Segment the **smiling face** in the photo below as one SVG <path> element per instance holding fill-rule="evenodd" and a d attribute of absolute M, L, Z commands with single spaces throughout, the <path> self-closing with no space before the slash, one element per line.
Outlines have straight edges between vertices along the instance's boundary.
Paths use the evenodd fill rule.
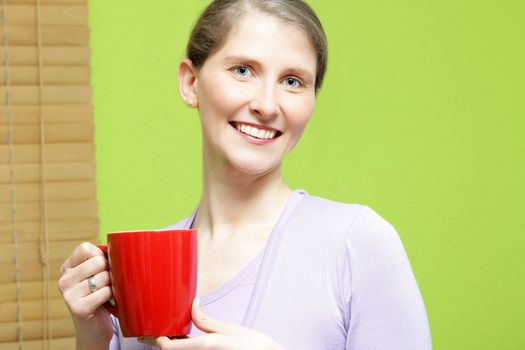
<path fill-rule="evenodd" d="M 262 175 L 278 168 L 286 154 L 290 152 L 298 141 L 313 112 L 316 99 L 315 90 L 316 56 L 306 34 L 301 30 L 274 17 L 263 14 L 250 14 L 244 16 L 232 30 L 222 48 L 208 58 L 200 70 L 186 67 L 186 72 L 194 75 L 194 79 L 180 79 L 187 82 L 186 94 L 181 84 L 181 93 L 188 104 L 199 108 L 203 132 L 205 162 L 218 162 L 223 166 L 232 167 L 243 173 L 254 175 Z"/>

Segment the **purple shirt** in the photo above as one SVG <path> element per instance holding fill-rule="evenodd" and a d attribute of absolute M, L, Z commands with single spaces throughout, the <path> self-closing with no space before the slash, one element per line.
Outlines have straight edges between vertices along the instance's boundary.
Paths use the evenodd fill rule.
<path fill-rule="evenodd" d="M 339 203 L 311 196 L 303 191 L 294 191 L 271 234 L 265 249 L 231 280 L 216 291 L 202 297 L 204 311 L 212 317 L 254 329 L 268 335 L 287 349 L 338 350 L 386 349 L 391 350 L 431 350 L 431 339 L 425 307 L 403 246 L 394 228 L 371 209 L 360 205 Z M 151 349 L 132 338 L 121 338 L 117 319 L 113 319 L 116 332 L 109 349 Z M 190 228 L 194 214 L 169 228 Z M 191 337 L 202 333 L 194 326 Z"/>

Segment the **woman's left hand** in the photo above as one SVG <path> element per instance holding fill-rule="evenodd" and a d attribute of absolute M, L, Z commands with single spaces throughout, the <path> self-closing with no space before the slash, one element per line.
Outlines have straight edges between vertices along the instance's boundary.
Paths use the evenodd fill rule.
<path fill-rule="evenodd" d="M 284 348 L 278 344 L 271 338 L 263 334 L 250 329 L 234 325 L 216 320 L 209 317 L 204 313 L 201 307 L 199 298 L 195 298 L 192 307 L 192 320 L 195 326 L 207 334 L 191 338 L 177 339 L 171 339 L 167 337 L 149 338 L 139 338 L 138 341 L 142 343 L 157 347 L 162 350 L 184 350 L 189 349 L 196 350 L 200 349 L 229 350 L 242 350 L 246 349 L 257 350 L 284 350 Z"/>

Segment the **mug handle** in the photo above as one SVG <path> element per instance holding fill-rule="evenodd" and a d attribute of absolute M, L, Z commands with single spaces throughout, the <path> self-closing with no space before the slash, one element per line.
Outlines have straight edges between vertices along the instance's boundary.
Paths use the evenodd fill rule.
<path fill-rule="evenodd" d="M 116 305 L 115 307 L 110 301 L 107 301 L 101 306 L 114 316 L 117 317 L 118 317 Z M 107 245 L 97 245 L 97 246 L 104 254 L 107 260 L 108 256 Z"/>

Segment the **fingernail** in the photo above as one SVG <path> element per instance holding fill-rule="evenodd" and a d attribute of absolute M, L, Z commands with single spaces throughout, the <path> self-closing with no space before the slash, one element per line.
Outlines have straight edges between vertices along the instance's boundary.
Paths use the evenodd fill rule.
<path fill-rule="evenodd" d="M 196 297 L 197 300 L 196 305 L 198 309 L 198 311 L 202 311 L 202 306 L 201 299 L 198 297 Z"/>

